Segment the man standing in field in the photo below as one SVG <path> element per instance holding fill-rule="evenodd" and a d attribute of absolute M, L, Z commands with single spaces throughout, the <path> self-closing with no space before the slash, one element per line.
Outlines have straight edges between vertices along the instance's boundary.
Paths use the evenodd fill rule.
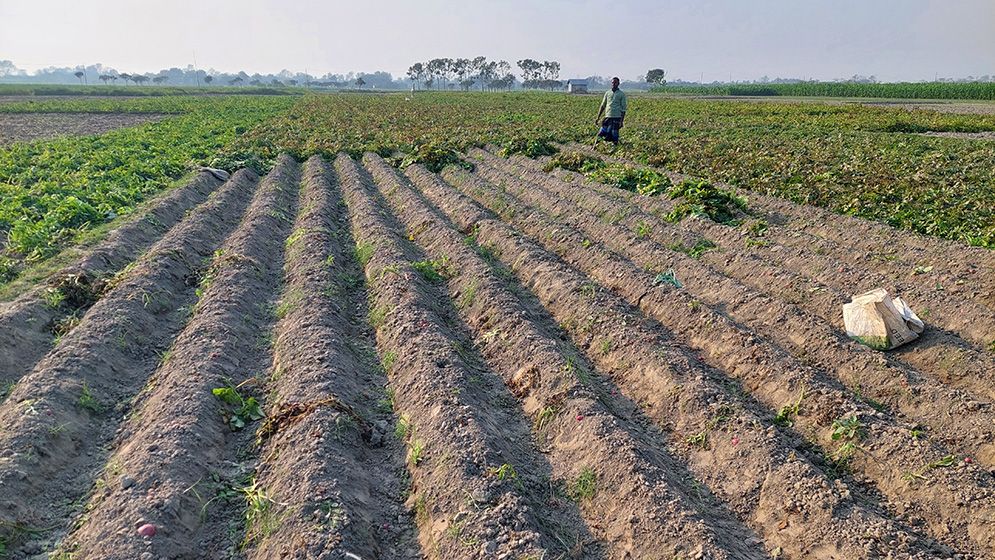
<path fill-rule="evenodd" d="M 596 124 L 601 126 L 598 136 L 617 145 L 619 138 L 619 130 L 623 127 L 627 106 L 626 94 L 619 89 L 620 79 L 614 76 L 611 89 L 605 93 L 603 100 L 600 106 Z M 605 117 L 603 121 L 601 116 Z"/>

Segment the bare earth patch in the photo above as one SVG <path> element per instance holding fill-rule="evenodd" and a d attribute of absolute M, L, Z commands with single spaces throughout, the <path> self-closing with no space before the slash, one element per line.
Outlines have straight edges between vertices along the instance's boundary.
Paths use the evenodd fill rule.
<path fill-rule="evenodd" d="M 973 133 L 963 132 L 928 132 L 921 134 L 926 136 L 941 137 L 949 138 L 966 139 L 995 140 L 995 131 L 986 131 L 982 132 L 977 132 Z"/>
<path fill-rule="evenodd" d="M 65 136 L 78 136 L 98 134 L 119 128 L 132 126 L 160 120 L 168 116 L 161 114 L 97 113 L 13 113 L 9 114 L 0 114 L 0 146 L 21 141 L 28 141 Z"/>

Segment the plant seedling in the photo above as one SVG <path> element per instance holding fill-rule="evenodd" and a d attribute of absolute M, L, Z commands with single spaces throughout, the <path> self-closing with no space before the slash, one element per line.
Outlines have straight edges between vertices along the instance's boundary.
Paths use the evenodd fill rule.
<path fill-rule="evenodd" d="M 244 398 L 235 387 L 228 383 L 225 387 L 213 388 L 212 393 L 230 408 L 222 413 L 231 429 L 235 431 L 242 429 L 250 422 L 262 419 L 264 415 L 257 400 L 253 397 Z"/>
<path fill-rule="evenodd" d="M 596 494 L 597 490 L 597 475 L 591 467 L 584 467 L 576 480 L 570 485 L 569 492 L 569 497 L 577 503 L 593 498 Z"/>

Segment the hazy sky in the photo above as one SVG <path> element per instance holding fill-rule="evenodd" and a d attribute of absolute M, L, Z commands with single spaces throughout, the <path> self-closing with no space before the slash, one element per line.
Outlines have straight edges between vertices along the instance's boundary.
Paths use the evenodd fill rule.
<path fill-rule="evenodd" d="M 437 57 L 471 57 L 479 55 L 513 62 L 524 57 L 561 61 L 561 78 L 594 74 L 634 78 L 652 67 L 666 68 L 671 79 L 737 80 L 771 76 L 829 79 L 864 74 L 891 81 L 995 74 L 995 0 L 406 0 L 167 0 L 0 0 L 0 59 L 10 59 L 22 69 L 102 63 L 122 71 L 149 71 L 190 64 L 224 71 L 273 72 L 285 69 L 312 73 L 385 70 L 401 76 L 412 62 Z"/>

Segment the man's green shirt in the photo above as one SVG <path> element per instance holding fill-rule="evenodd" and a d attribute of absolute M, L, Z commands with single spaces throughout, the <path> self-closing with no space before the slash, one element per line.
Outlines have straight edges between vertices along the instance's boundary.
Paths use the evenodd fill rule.
<path fill-rule="evenodd" d="M 620 118 L 627 110 L 627 101 L 625 93 L 620 89 L 616 91 L 609 89 L 605 94 L 602 104 L 606 111 L 605 118 Z"/>

